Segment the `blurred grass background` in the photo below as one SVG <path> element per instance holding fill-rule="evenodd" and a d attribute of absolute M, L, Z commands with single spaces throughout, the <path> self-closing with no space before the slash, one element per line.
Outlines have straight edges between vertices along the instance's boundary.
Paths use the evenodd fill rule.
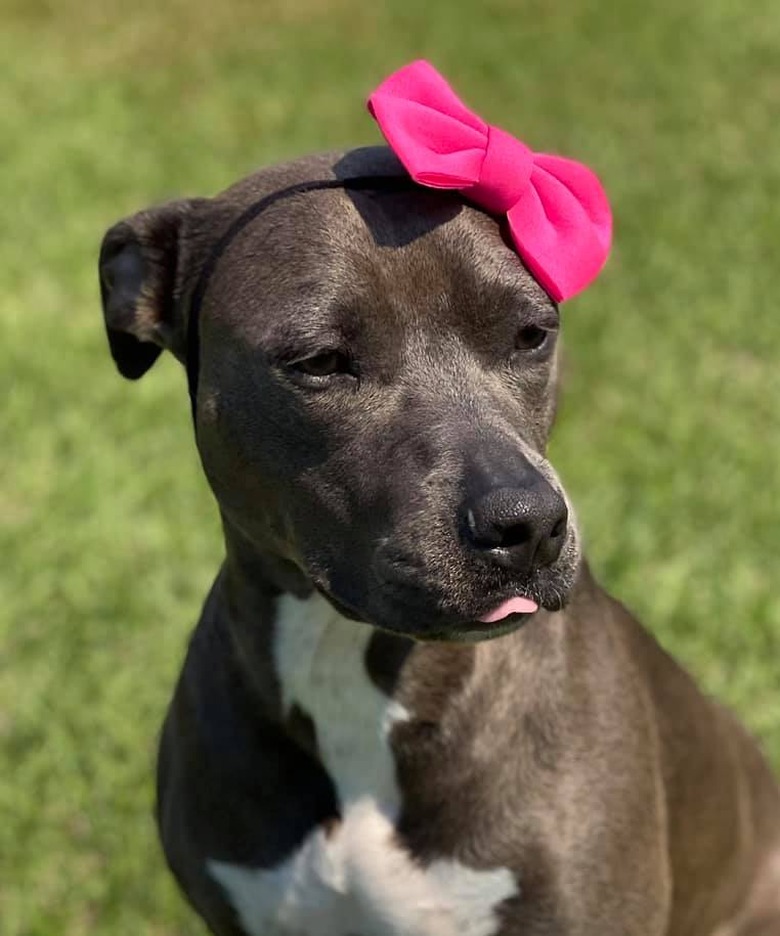
<path fill-rule="evenodd" d="M 107 225 L 142 206 L 179 194 L 211 194 L 258 165 L 309 151 L 379 140 L 362 99 L 385 74 L 416 55 L 430 57 L 472 106 L 538 148 L 577 156 L 597 168 L 611 194 L 617 219 L 615 253 L 599 284 L 564 308 L 567 359 L 565 396 L 552 454 L 575 498 L 595 571 L 714 692 L 740 711 L 780 767 L 780 600 L 777 589 L 780 515 L 780 324 L 776 251 L 780 238 L 780 10 L 775 0 L 658 0 L 652 5 L 594 0 L 399 0 L 382 5 L 346 0 L 134 0 L 0 0 L 0 726 L 0 935 L 65 936 L 97 932 L 125 936 L 201 933 L 164 870 L 151 819 L 154 743 L 188 634 L 222 553 L 216 517 L 193 451 L 183 373 L 167 359 L 134 387 L 115 375 L 104 343 L 95 272 L 97 245 Z"/>

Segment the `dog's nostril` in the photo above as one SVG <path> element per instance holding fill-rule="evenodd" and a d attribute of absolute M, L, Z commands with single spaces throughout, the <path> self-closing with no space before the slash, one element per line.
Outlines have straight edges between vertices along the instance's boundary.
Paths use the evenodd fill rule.
<path fill-rule="evenodd" d="M 522 545 L 528 542 L 533 535 L 533 531 L 530 525 L 526 523 L 516 523 L 505 528 L 498 532 L 496 545 L 505 548 L 510 548 Z"/>
<path fill-rule="evenodd" d="M 502 517 L 493 517 L 480 510 L 476 516 L 473 510 L 469 509 L 466 514 L 466 524 L 470 540 L 479 548 L 486 549 L 509 548 L 527 543 L 533 536 L 532 525 L 523 520 L 507 520 Z"/>
<path fill-rule="evenodd" d="M 566 516 L 561 516 L 554 525 L 550 533 L 550 538 L 556 539 L 562 536 L 566 530 L 567 520 Z"/>

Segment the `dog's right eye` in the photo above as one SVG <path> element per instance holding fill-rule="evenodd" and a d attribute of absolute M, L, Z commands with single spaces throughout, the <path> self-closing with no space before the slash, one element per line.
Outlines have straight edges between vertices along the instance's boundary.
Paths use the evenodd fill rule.
<path fill-rule="evenodd" d="M 291 371 L 306 378 L 323 379 L 338 374 L 353 374 L 353 369 L 351 360 L 347 355 L 338 351 L 332 350 L 320 353 L 311 357 L 292 362 L 288 366 Z"/>

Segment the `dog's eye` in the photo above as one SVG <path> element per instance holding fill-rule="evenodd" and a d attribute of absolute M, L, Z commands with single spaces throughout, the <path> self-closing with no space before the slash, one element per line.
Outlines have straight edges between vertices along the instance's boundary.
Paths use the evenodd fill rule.
<path fill-rule="evenodd" d="M 341 352 L 333 350 L 324 352 L 295 362 L 289 365 L 293 371 L 306 376 L 316 378 L 322 378 L 341 373 L 351 373 L 352 369 L 349 357 Z"/>
<path fill-rule="evenodd" d="M 518 351 L 534 351 L 542 348 L 550 339 L 551 331 L 547 329 L 532 325 L 521 328 L 517 334 L 515 342 L 515 349 Z"/>

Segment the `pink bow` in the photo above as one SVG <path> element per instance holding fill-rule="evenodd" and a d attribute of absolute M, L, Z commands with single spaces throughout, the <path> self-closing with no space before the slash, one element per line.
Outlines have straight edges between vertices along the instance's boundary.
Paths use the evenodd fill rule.
<path fill-rule="evenodd" d="M 526 266 L 555 302 L 563 302 L 585 288 L 599 273 L 607 259 L 611 242 L 612 217 L 607 197 L 596 175 L 583 164 L 560 157 L 536 153 L 502 129 L 489 125 L 464 106 L 440 74 L 428 62 L 420 60 L 407 65 L 388 77 L 369 98 L 368 106 L 388 142 L 414 180 L 428 187 L 458 190 L 472 202 L 494 214 L 506 214 L 512 239 Z"/>

